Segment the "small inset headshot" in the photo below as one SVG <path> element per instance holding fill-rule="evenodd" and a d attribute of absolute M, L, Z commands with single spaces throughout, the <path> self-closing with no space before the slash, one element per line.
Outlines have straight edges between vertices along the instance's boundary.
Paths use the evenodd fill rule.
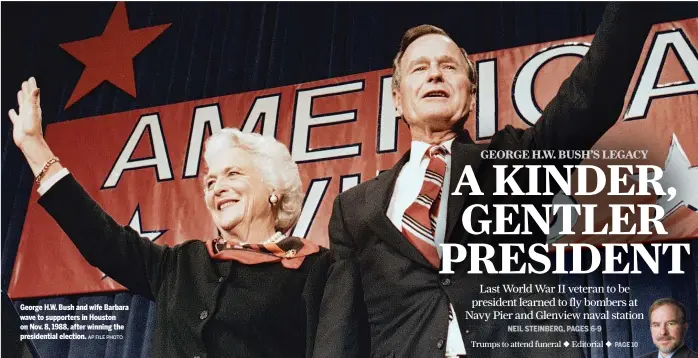
<path fill-rule="evenodd" d="M 653 342 L 658 350 L 641 356 L 640 358 L 698 358 L 698 354 L 685 345 L 684 342 L 688 328 L 685 307 L 678 301 L 672 298 L 662 298 L 655 301 L 649 308 L 649 313 L 650 329 Z"/>

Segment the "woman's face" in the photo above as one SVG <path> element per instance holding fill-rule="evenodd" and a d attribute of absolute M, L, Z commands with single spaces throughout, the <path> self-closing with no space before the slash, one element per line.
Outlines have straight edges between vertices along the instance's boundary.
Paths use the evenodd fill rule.
<path fill-rule="evenodd" d="M 224 146 L 206 154 L 206 159 L 208 170 L 204 180 L 206 205 L 216 226 L 222 231 L 230 232 L 240 224 L 247 225 L 242 228 L 248 231 L 250 223 L 259 224 L 271 222 L 273 228 L 274 219 L 271 205 L 268 201 L 272 191 L 268 185 L 264 183 L 261 173 L 254 164 L 254 158 L 245 150 L 229 146 Z M 246 231 L 237 233 L 245 235 Z"/>

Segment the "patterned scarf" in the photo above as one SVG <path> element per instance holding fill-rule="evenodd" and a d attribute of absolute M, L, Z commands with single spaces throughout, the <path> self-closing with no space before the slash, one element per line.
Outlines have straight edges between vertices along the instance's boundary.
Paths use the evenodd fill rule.
<path fill-rule="evenodd" d="M 219 260 L 232 260 L 249 265 L 273 262 L 280 262 L 285 267 L 291 269 L 298 269 L 301 265 L 305 257 L 313 254 L 319 251 L 319 246 L 311 241 L 295 237 L 287 237 L 275 243 L 243 244 L 227 241 L 219 237 L 205 243 L 210 257 Z"/>

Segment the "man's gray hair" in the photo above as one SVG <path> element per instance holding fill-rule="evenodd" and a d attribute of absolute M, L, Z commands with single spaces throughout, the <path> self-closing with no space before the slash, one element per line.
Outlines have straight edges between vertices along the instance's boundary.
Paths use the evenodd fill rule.
<path fill-rule="evenodd" d="M 442 35 L 452 39 L 443 29 L 432 25 L 425 24 L 410 28 L 405 33 L 402 38 L 398 52 L 393 61 L 393 65 L 392 86 L 393 90 L 398 90 L 401 82 L 400 62 L 405 52 L 409 45 L 419 38 L 426 35 L 435 34 Z M 468 56 L 467 52 L 463 48 L 459 48 L 464 57 L 466 64 L 467 75 L 471 83 L 471 93 L 475 93 L 477 90 L 478 77 L 476 68 Z"/>
<path fill-rule="evenodd" d="M 261 174 L 264 182 L 272 188 L 279 197 L 278 206 L 278 213 L 275 225 L 276 230 L 285 232 L 296 224 L 300 215 L 303 197 L 302 184 L 298 167 L 292 158 L 286 146 L 273 138 L 254 133 L 244 133 L 235 128 L 225 128 L 208 138 L 205 144 L 204 158 L 208 153 L 215 154 L 219 148 L 229 146 L 247 151 L 254 158 L 253 162 Z"/>

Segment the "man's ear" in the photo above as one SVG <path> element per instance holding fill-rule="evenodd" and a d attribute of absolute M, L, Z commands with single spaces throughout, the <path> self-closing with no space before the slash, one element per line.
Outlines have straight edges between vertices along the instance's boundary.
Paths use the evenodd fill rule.
<path fill-rule="evenodd" d="M 395 89 L 393 89 L 392 92 L 392 97 L 393 103 L 395 107 L 396 115 L 398 117 L 402 117 L 403 113 L 401 101 L 401 96 L 399 92 Z"/>

